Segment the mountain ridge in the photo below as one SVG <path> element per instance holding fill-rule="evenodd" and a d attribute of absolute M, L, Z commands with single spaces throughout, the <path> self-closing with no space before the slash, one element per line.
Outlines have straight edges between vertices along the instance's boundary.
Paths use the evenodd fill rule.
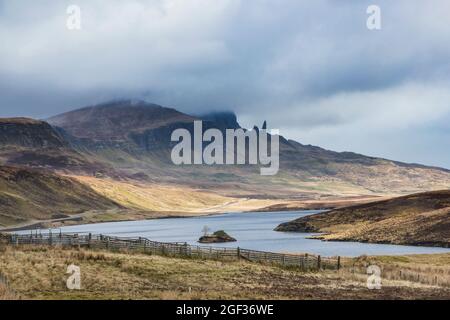
<path fill-rule="evenodd" d="M 64 151 L 70 153 L 69 160 L 49 168 L 63 170 L 68 173 L 76 171 L 89 175 L 99 172 L 104 176 L 116 179 L 134 179 L 138 177 L 140 181 L 146 181 L 187 185 L 193 188 L 208 189 L 227 196 L 272 197 L 310 197 L 314 195 L 368 195 L 403 194 L 422 191 L 444 189 L 450 187 L 450 171 L 446 169 L 405 163 L 348 152 L 335 152 L 315 146 L 307 145 L 280 137 L 280 173 L 272 177 L 263 177 L 259 175 L 259 167 L 246 165 L 242 166 L 215 165 L 211 166 L 175 166 L 170 159 L 171 148 L 176 144 L 169 139 L 172 131 L 178 128 L 185 128 L 192 133 L 194 121 L 204 119 L 204 130 L 215 127 L 223 131 L 230 126 L 234 128 L 240 128 L 236 115 L 229 112 L 216 112 L 200 116 L 193 116 L 182 113 L 172 108 L 167 108 L 143 101 L 119 100 L 74 110 L 48 118 L 55 135 L 64 141 Z M 37 148 L 30 148 L 20 153 L 28 153 L 28 158 L 17 163 L 21 165 L 45 165 L 45 159 L 35 162 L 27 162 L 34 154 L 43 157 L 43 152 Z M 4 145 L 0 144 L 0 158 L 8 160 L 8 156 L 4 156 Z M 5 164 L 15 163 L 10 158 Z"/>

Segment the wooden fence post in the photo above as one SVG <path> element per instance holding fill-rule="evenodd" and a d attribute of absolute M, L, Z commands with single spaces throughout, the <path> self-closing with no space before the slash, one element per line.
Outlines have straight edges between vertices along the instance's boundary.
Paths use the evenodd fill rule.
<path fill-rule="evenodd" d="M 240 247 L 237 247 L 237 257 L 239 261 L 241 257 L 240 251 Z"/>
<path fill-rule="evenodd" d="M 321 256 L 319 255 L 318 254 L 317 265 L 318 270 L 321 270 Z"/>
<path fill-rule="evenodd" d="M 341 258 L 342 257 L 338 256 L 337 263 L 337 270 L 340 270 L 341 266 Z"/>

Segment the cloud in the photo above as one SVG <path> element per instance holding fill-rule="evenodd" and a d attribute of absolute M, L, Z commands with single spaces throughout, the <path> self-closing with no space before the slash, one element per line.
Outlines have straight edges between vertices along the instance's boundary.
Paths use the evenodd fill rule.
<path fill-rule="evenodd" d="M 366 27 L 366 9 L 371 1 L 236 0 L 112 0 L 38 1 L 0 0 L 0 112 L 2 116 L 21 115 L 44 117 L 80 106 L 121 97 L 142 98 L 191 113 L 230 109 L 238 113 L 245 125 L 249 127 L 266 119 L 291 138 L 340 150 L 351 150 L 410 161 L 421 161 L 450 167 L 450 158 L 431 144 L 445 144 L 449 129 L 442 119 L 448 119 L 449 111 L 448 94 L 450 82 L 450 27 L 447 22 L 450 11 L 450 4 L 447 0 L 423 1 L 400 0 L 396 1 L 378 0 L 382 15 L 382 31 L 369 31 Z M 66 29 L 67 5 L 80 5 L 82 17 L 82 31 L 70 31 Z M 397 137 L 389 141 L 392 147 L 383 144 L 388 134 Z M 409 137 L 415 137 L 415 148 Z"/>
<path fill-rule="evenodd" d="M 340 151 L 357 151 L 368 155 L 377 156 L 410 162 L 425 163 L 438 166 L 448 163 L 448 151 L 450 147 L 450 132 L 448 124 L 450 119 L 450 92 L 448 88 L 448 83 L 431 83 L 426 85 L 408 84 L 382 90 L 339 94 L 315 101 L 312 105 L 297 107 L 296 111 L 289 113 L 282 113 L 272 118 L 272 125 L 283 125 L 287 136 L 299 137 L 303 141 Z"/>

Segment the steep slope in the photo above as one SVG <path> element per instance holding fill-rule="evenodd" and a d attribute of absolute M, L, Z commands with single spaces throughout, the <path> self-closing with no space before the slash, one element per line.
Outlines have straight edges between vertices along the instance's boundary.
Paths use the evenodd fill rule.
<path fill-rule="evenodd" d="M 74 179 L 68 178 L 45 172 L 21 168 L 0 166 L 0 226 L 7 226 L 35 219 L 51 219 L 54 215 L 58 216 L 62 215 L 80 213 L 90 210 L 103 210 L 121 207 L 116 203 L 97 193 L 92 189 Z"/>
<path fill-rule="evenodd" d="M 26 118 L 5 118 L 0 120 L 0 146 L 13 146 L 35 148 L 48 148 L 63 149 L 66 145 L 66 144 L 62 137 L 55 132 L 50 125 L 45 122 Z"/>
<path fill-rule="evenodd" d="M 280 172 L 275 176 L 259 176 L 259 166 L 174 166 L 170 158 L 171 147 L 175 144 L 169 140 L 173 129 L 184 128 L 192 132 L 193 128 L 193 121 L 200 118 L 204 120 L 204 129 L 217 128 L 223 131 L 227 128 L 240 128 L 235 115 L 228 113 L 215 113 L 196 118 L 177 111 L 141 101 L 122 100 L 81 109 L 47 119 L 70 144 L 86 157 L 109 165 L 127 176 L 145 181 L 173 183 L 212 190 L 231 196 L 310 198 L 317 194 L 334 195 L 405 194 L 415 192 L 444 189 L 450 187 L 450 171 L 443 169 L 403 163 L 346 152 L 340 153 L 280 138 Z"/>
<path fill-rule="evenodd" d="M 43 168 L 60 171 L 71 172 L 82 172 L 89 173 L 97 171 L 111 171 L 111 169 L 100 163 L 90 160 L 81 153 L 73 149 L 62 135 L 46 122 L 32 119 L 22 118 L 12 118 L 0 119 L 0 164 L 7 165 Z"/>
<path fill-rule="evenodd" d="M 450 190 L 444 190 L 417 194 L 338 209 L 315 215 L 303 217 L 280 225 L 276 228 L 277 231 L 300 232 L 323 232 L 327 234 L 317 238 L 329 240 L 341 240 L 385 243 L 423 245 L 430 245 L 450 247 Z"/>

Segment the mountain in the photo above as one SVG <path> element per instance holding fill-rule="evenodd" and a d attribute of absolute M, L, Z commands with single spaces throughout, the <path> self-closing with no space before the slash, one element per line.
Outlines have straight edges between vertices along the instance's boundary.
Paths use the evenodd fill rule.
<path fill-rule="evenodd" d="M 170 156 L 174 143 L 170 139 L 172 131 L 182 127 L 193 133 L 193 121 L 203 120 L 203 129 L 216 128 L 224 132 L 228 128 L 240 128 L 236 115 L 229 112 L 219 112 L 198 116 L 187 115 L 176 110 L 141 101 L 121 100 L 83 108 L 55 116 L 43 121 L 22 118 L 10 119 L 0 119 L 0 165 L 16 166 L 47 169 L 57 173 L 105 178 L 115 181 L 129 180 L 143 183 L 176 185 L 213 192 L 223 196 L 265 199 L 311 199 L 322 196 L 387 195 L 397 195 L 450 188 L 450 170 L 404 163 L 347 152 L 335 152 L 280 137 L 280 170 L 276 176 L 260 176 L 260 166 L 241 165 L 189 166 L 177 166 L 172 163 Z"/>
<path fill-rule="evenodd" d="M 164 108 L 158 105 L 148 103 L 141 101 L 121 100 L 84 108 L 50 118 L 48 122 L 54 126 L 62 128 L 71 135 L 79 139 L 83 139 L 100 142 L 123 142 L 130 138 L 131 133 L 136 134 L 168 126 L 174 123 L 181 123 L 192 122 L 195 118 L 179 112 L 174 109 Z"/>
<path fill-rule="evenodd" d="M 0 144 L 2 147 L 9 146 L 15 146 L 27 148 L 50 148 L 61 149 L 66 146 L 65 141 L 53 129 L 48 123 L 32 119 L 24 118 L 6 118 L 4 119 L 0 119 Z"/>
<path fill-rule="evenodd" d="M 96 170 L 104 167 L 101 164 L 89 161 L 84 155 L 73 149 L 62 135 L 50 125 L 46 122 L 27 118 L 8 118 L 6 119 L 0 119 L 0 162 L 4 165 L 24 166 L 74 172 L 84 172 Z"/>
<path fill-rule="evenodd" d="M 141 101 L 121 100 L 88 107 L 55 116 L 47 120 L 75 151 L 89 159 L 111 166 L 121 176 L 156 182 L 173 183 L 211 190 L 227 195 L 265 198 L 270 197 L 309 197 L 319 194 L 349 195 L 368 194 L 402 194 L 430 190 L 444 189 L 450 187 L 450 170 L 414 164 L 409 164 L 347 152 L 338 153 L 280 137 L 280 170 L 277 176 L 260 176 L 258 166 L 174 166 L 170 159 L 170 152 L 174 143 L 169 140 L 173 129 L 184 128 L 192 132 L 194 120 L 204 119 L 204 129 L 217 128 L 223 131 L 227 128 L 240 128 L 235 115 L 228 112 L 211 114 L 197 117 L 184 114 L 173 109 Z"/>
<path fill-rule="evenodd" d="M 52 173 L 22 168 L 4 166 L 0 166 L 0 226 L 9 226 L 36 219 L 40 220 L 47 219 L 80 213 L 90 210 L 104 210 L 116 208 L 121 207 L 113 201 L 99 194 L 87 186 L 73 179 L 67 177 L 63 177 Z"/>
<path fill-rule="evenodd" d="M 315 215 L 304 217 L 279 225 L 275 231 L 295 232 L 326 233 L 315 238 L 328 240 L 355 241 L 378 243 L 402 244 L 450 247 L 450 190 L 443 190 L 416 194 L 337 209 Z"/>
<path fill-rule="evenodd" d="M 221 128 L 236 129 L 241 128 L 237 120 L 237 116 L 232 112 L 215 112 L 211 113 L 205 114 L 199 117 L 201 120 L 214 123 L 215 127 Z"/>

